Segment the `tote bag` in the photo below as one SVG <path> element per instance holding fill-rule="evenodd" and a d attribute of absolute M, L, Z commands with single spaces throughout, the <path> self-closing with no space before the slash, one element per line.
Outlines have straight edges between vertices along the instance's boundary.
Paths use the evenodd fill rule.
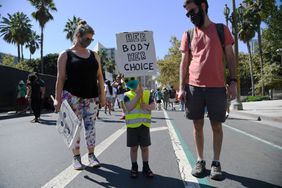
<path fill-rule="evenodd" d="M 69 149 L 72 149 L 77 139 L 80 135 L 80 132 L 84 124 L 83 120 L 79 120 L 77 116 L 72 109 L 68 103 L 67 100 L 63 100 L 62 104 L 61 105 L 59 113 L 56 127 L 59 133 L 62 137 L 66 144 Z"/>

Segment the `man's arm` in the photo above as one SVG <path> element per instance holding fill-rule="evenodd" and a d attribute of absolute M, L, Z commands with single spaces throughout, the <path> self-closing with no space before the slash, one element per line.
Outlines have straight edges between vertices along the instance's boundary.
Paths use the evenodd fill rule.
<path fill-rule="evenodd" d="M 188 59 L 189 57 L 189 53 L 187 52 L 182 51 L 182 56 L 180 64 L 179 86 L 179 98 L 184 97 L 182 96 L 184 93 L 185 86 L 185 82 L 188 78 L 189 80 L 189 68 L 188 63 L 189 63 Z"/>
<path fill-rule="evenodd" d="M 237 64 L 233 50 L 232 45 L 229 45 L 225 46 L 225 51 L 226 59 L 228 63 L 228 67 L 230 76 L 231 79 L 236 79 L 237 77 L 236 72 Z M 232 100 L 236 98 L 237 96 L 237 82 L 236 82 L 233 80 L 229 85 L 228 91 L 229 95 L 229 99 Z"/>

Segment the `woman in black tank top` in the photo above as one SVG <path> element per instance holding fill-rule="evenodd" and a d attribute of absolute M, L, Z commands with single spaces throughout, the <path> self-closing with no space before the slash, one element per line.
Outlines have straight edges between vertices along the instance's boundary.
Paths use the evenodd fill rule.
<path fill-rule="evenodd" d="M 98 101 L 98 96 L 101 107 L 105 105 L 104 83 L 99 56 L 87 48 L 93 40 L 94 30 L 85 21 L 81 21 L 75 31 L 73 37 L 74 45 L 69 49 L 63 52 L 59 55 L 57 65 L 58 69 L 57 73 L 56 90 L 54 103 L 55 109 L 58 112 L 60 108 L 62 101 L 66 99 L 79 119 L 83 119 L 85 131 L 85 137 L 89 155 L 88 157 L 90 166 L 98 166 L 99 162 L 94 153 L 96 137 L 95 128 L 95 122 L 97 113 Z M 78 138 L 72 148 L 73 154 L 73 165 L 74 169 L 82 169 L 83 166 L 81 162 L 80 153 L 80 138 Z M 98 87 L 102 88 L 98 92 Z"/>

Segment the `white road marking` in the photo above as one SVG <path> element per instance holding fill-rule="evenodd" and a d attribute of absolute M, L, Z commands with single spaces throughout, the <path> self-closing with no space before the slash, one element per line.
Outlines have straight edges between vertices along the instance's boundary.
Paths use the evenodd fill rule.
<path fill-rule="evenodd" d="M 159 131 L 166 130 L 169 128 L 167 127 L 158 127 L 154 128 L 150 128 L 150 132 L 154 132 Z"/>
<path fill-rule="evenodd" d="M 59 188 L 67 186 L 77 175 L 83 171 L 78 171 L 73 169 L 72 165 L 71 165 L 68 167 L 63 171 L 43 186 L 41 187 L 46 188 L 54 188 L 58 187 Z M 106 149 L 118 138 L 126 131 L 126 127 L 124 125 L 122 128 L 118 130 L 102 142 L 95 148 L 95 155 L 98 156 Z M 82 158 L 82 163 L 84 164 L 88 164 L 88 160 L 87 154 L 88 156 L 87 152 Z"/>
<path fill-rule="evenodd" d="M 185 188 L 193 188 L 195 187 L 200 188 L 200 186 L 198 180 L 193 176 L 192 176 L 190 172 L 191 172 L 192 168 L 187 158 L 184 150 L 179 139 L 175 130 L 172 124 L 169 119 L 167 112 L 165 110 L 163 111 L 165 116 L 171 140 L 173 146 L 177 161 L 181 178 L 184 184 Z"/>
<path fill-rule="evenodd" d="M 250 137 L 260 142 L 264 143 L 273 147 L 277 149 L 282 150 L 282 147 L 278 145 L 272 143 L 268 141 L 264 140 L 260 138 L 245 132 L 241 130 L 235 128 L 223 123 L 222 125 L 225 127 L 237 132 L 249 137 Z"/>

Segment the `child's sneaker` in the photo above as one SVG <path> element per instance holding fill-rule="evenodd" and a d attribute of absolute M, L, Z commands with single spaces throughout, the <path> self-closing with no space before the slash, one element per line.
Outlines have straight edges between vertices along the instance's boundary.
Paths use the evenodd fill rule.
<path fill-rule="evenodd" d="M 77 155 L 73 157 L 73 168 L 76 170 L 82 170 L 83 168 L 83 166 L 81 162 L 81 158 L 80 155 Z"/>
<path fill-rule="evenodd" d="M 100 162 L 99 161 L 93 153 L 91 154 L 89 154 L 88 157 L 89 162 L 89 166 L 94 167 L 100 167 Z"/>

